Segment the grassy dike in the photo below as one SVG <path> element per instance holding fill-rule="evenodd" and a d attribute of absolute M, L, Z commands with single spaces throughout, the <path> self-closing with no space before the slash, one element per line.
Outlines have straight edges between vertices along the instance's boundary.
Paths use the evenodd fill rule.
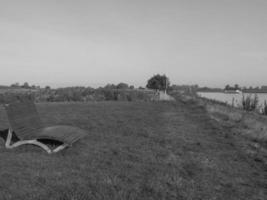
<path fill-rule="evenodd" d="M 36 106 L 45 125 L 66 124 L 77 126 L 88 131 L 88 136 L 71 147 L 57 154 L 49 155 L 37 147 L 29 145 L 10 150 L 4 149 L 4 142 L 0 137 L 0 200 L 7 200 L 25 199 L 30 200 L 86 200 L 90 199 L 125 200 L 177 199 L 182 200 L 208 199 L 226 200 L 265 200 L 267 195 L 266 182 L 267 171 L 262 162 L 249 155 L 243 148 L 242 137 L 234 135 L 234 129 L 226 128 L 219 122 L 211 118 L 204 106 L 198 101 L 181 97 L 174 102 L 120 102 L 116 101 L 80 103 L 40 103 Z M 4 112 L 0 108 L 0 116 L 1 126 L 5 127 Z"/>

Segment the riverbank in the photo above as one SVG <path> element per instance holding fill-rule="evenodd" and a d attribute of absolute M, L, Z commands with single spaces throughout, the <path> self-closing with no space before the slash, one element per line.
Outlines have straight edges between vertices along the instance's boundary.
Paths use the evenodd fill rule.
<path fill-rule="evenodd" d="M 255 102 L 256 109 L 258 112 L 262 112 L 262 111 L 265 107 L 265 103 L 267 100 L 267 94 L 265 93 L 255 93 L 257 94 L 247 93 L 238 94 L 232 93 L 222 93 L 224 92 L 216 93 L 203 92 L 199 92 L 196 94 L 200 97 L 205 98 L 211 100 L 216 100 L 214 101 L 225 103 L 232 106 L 240 108 L 243 107 L 243 101 L 247 102 L 248 99 L 250 103 Z"/>
<path fill-rule="evenodd" d="M 227 135 L 233 137 L 239 144 L 244 151 L 245 152 L 254 159 L 262 163 L 267 169 L 267 116 L 262 115 L 257 112 L 248 112 L 236 107 L 231 106 L 226 103 L 221 102 L 213 100 L 209 100 L 204 98 L 188 96 L 182 97 L 183 101 L 188 102 L 193 102 L 205 108 L 205 110 L 210 117 L 212 119 L 219 123 L 224 130 L 228 131 Z"/>

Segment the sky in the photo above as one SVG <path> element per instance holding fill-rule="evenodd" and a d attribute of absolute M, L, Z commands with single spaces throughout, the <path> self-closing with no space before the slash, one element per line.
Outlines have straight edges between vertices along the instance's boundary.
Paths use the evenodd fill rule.
<path fill-rule="evenodd" d="M 9 85 L 16 82 L 22 84 L 26 82 L 37 85 L 57 87 L 74 86 L 90 86 L 94 87 L 103 86 L 109 83 L 125 82 L 137 86 L 145 86 L 148 79 L 155 74 L 165 74 L 169 77 L 172 84 L 197 84 L 201 86 L 218 87 L 223 87 L 227 84 L 238 84 L 244 86 L 256 86 L 267 85 L 267 0 L 261 0 L 104 0 L 10 0 L 0 0 L 0 85 Z"/>

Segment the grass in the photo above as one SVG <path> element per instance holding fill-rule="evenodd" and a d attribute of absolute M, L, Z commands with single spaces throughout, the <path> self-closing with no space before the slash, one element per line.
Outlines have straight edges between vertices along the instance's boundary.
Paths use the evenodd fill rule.
<path fill-rule="evenodd" d="M 73 147 L 53 155 L 48 155 L 39 148 L 32 146 L 25 146 L 12 150 L 4 149 L 4 143 L 0 138 L 0 200 L 25 199 L 29 200 L 42 199 L 68 200 L 107 199 L 142 199 L 146 200 L 153 199 L 247 199 L 266 199 L 266 181 L 264 176 L 267 172 L 262 165 L 246 155 L 232 137 L 225 137 L 226 133 L 219 124 L 209 118 L 203 107 L 193 103 L 185 103 L 181 101 L 173 102 L 111 102 L 83 103 L 42 103 L 37 105 L 41 117 L 46 125 L 65 124 L 77 126 L 88 131 L 88 137 L 74 144 Z M 3 110 L 0 110 L 1 127 L 5 127 L 6 122 Z"/>
<path fill-rule="evenodd" d="M 247 112 L 243 110 L 239 109 L 214 103 L 207 103 L 206 106 L 207 110 L 211 117 L 215 119 L 221 123 L 222 125 L 229 126 L 233 128 L 238 129 L 237 131 L 239 131 L 241 135 L 244 135 L 251 140 L 256 141 L 263 144 L 267 149 L 267 120 L 266 116 L 261 115 L 255 112 Z"/>

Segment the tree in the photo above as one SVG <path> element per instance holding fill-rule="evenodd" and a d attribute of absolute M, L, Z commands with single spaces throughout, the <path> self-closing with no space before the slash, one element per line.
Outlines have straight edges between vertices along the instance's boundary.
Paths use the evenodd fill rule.
<path fill-rule="evenodd" d="M 108 84 L 104 86 L 104 89 L 117 89 L 117 86 L 113 84 Z"/>
<path fill-rule="evenodd" d="M 49 86 L 45 86 L 45 90 L 50 90 L 52 88 Z"/>
<path fill-rule="evenodd" d="M 229 84 L 228 83 L 225 87 L 225 90 L 230 90 L 230 88 L 231 88 Z"/>
<path fill-rule="evenodd" d="M 30 88 L 29 84 L 27 83 L 29 82 L 25 82 L 22 86 L 22 88 L 26 88 L 26 89 Z"/>
<path fill-rule="evenodd" d="M 239 89 L 239 85 L 237 84 L 235 84 L 234 87 L 235 90 L 238 90 Z"/>
<path fill-rule="evenodd" d="M 117 85 L 117 89 L 128 89 L 129 88 L 128 84 L 124 83 L 120 83 Z"/>
<path fill-rule="evenodd" d="M 170 86 L 170 82 L 169 79 L 166 75 L 162 75 L 156 74 L 158 75 L 155 75 L 148 80 L 146 87 L 150 89 L 163 90 L 168 90 L 166 89 Z"/>
<path fill-rule="evenodd" d="M 12 83 L 11 87 L 20 87 L 19 83 L 17 82 L 13 84 Z"/>

